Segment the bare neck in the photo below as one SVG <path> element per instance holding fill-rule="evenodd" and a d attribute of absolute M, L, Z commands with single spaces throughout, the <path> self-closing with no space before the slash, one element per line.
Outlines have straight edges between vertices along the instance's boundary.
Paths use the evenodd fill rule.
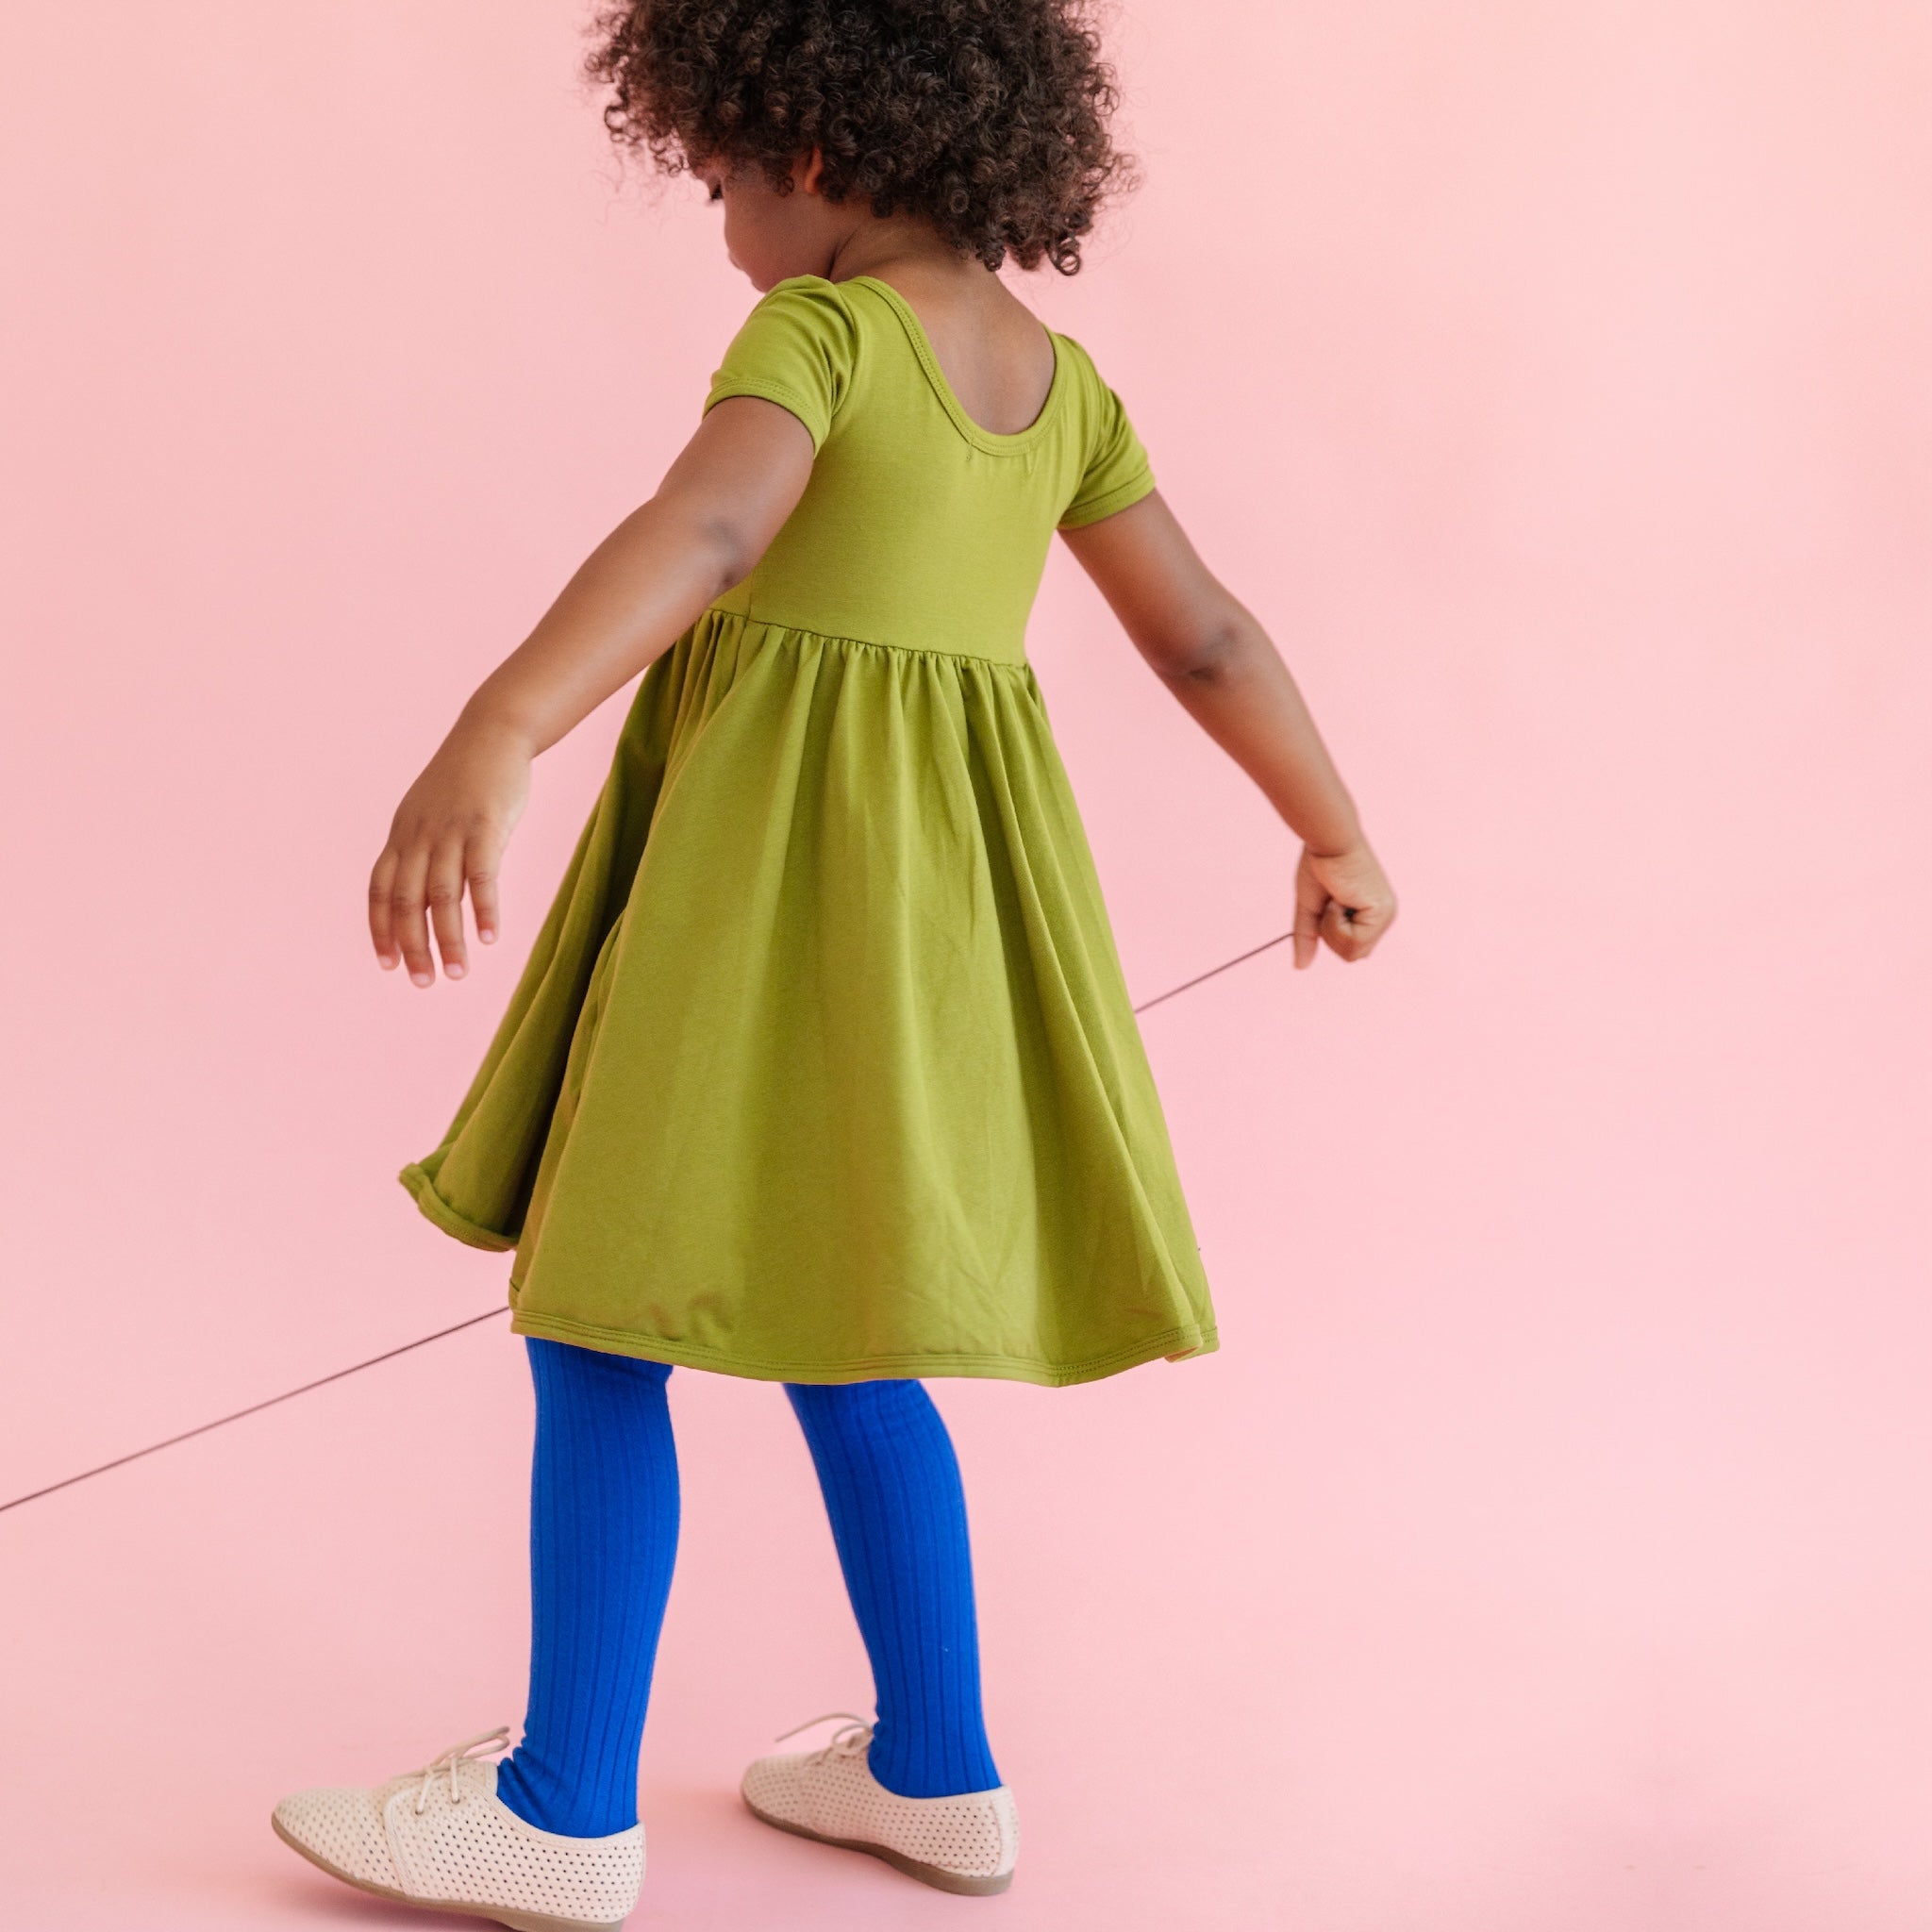
<path fill-rule="evenodd" d="M 908 217 L 867 217 L 860 221 L 835 247 L 826 278 L 836 282 L 864 275 L 942 298 L 971 299 L 1007 293 L 999 280 L 977 260 L 949 246 L 925 224 Z"/>
<path fill-rule="evenodd" d="M 839 282 L 862 275 L 886 283 L 910 305 L 960 406 L 978 425 L 995 434 L 1015 434 L 1035 423 L 1050 391 L 1057 362 L 1052 341 L 1039 321 L 997 275 L 974 258 L 949 246 L 924 222 L 867 216 L 857 222 L 834 249 L 826 278 Z"/>

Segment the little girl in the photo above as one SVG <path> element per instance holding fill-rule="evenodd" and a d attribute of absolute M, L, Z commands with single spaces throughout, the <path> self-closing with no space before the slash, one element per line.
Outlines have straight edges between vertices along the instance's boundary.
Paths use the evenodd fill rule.
<path fill-rule="evenodd" d="M 1113 85 L 1073 0 L 637 0 L 602 17 L 590 70 L 611 88 L 612 135 L 708 185 L 732 261 L 763 295 L 724 357 L 696 431 L 652 498 L 599 545 L 526 641 L 483 683 L 398 809 L 369 892 L 375 956 L 421 987 L 466 973 L 465 894 L 482 942 L 499 933 L 498 862 L 526 798 L 532 759 L 643 670 L 607 783 L 492 1044 L 441 1145 L 402 1174 L 425 1215 L 464 1242 L 515 1253 L 509 1296 L 536 1381 L 532 1673 L 521 1742 L 488 1733 L 381 1787 L 302 1791 L 275 1809 L 276 1831 L 314 1863 L 370 1892 L 551 1932 L 617 1926 L 637 1901 L 644 1860 L 636 1767 L 680 1507 L 665 1386 L 674 1364 L 783 1382 L 811 1451 L 874 1678 L 876 1711 L 815 1750 L 754 1762 L 742 1796 L 758 1819 L 961 1893 L 999 1892 L 1014 1872 L 1018 1824 L 983 1727 L 966 1517 L 950 1439 L 919 1377 L 979 1374 L 1060 1387 L 1216 1346 L 1208 1288 L 1088 849 L 1023 641 L 1050 540 L 1058 531 L 1151 666 L 1300 836 L 1293 954 L 1364 958 L 1393 917 L 1393 898 L 1290 676 L 1259 625 L 1206 570 L 1164 503 L 1122 406 L 1076 342 L 1043 328 L 995 273 L 1006 260 L 1074 273 L 1095 210 L 1124 167 L 1107 134 Z"/>

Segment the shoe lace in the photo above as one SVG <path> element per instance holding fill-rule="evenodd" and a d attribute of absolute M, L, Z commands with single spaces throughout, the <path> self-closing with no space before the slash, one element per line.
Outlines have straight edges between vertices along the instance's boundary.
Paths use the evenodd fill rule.
<path fill-rule="evenodd" d="M 774 1741 L 781 1742 L 819 1724 L 835 1719 L 843 1721 L 825 1745 L 809 1754 L 807 1761 L 822 1765 L 836 1757 L 858 1757 L 868 1748 L 873 1737 L 874 1724 L 852 1713 L 840 1711 L 821 1715 L 778 1736 Z"/>
<path fill-rule="evenodd" d="M 458 1767 L 464 1763 L 491 1757 L 509 1748 L 509 1731 L 507 1725 L 462 1741 L 439 1754 L 422 1770 L 405 1774 L 412 1777 L 420 1774 L 423 1781 L 417 1791 L 414 1808 L 419 1815 L 425 1811 L 430 1792 L 438 1777 L 446 1773 L 449 1780 L 452 1804 L 461 1804 L 462 1793 L 458 1779 Z"/>

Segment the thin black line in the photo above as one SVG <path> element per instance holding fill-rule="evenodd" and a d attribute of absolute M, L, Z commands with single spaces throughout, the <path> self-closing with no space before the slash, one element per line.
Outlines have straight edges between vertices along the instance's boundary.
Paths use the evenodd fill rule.
<path fill-rule="evenodd" d="M 287 1401 L 508 1312 L 504 1306 L 420 1338 L 393 1349 L 119 1457 L 0 1505 L 2 1513 Z"/>
<path fill-rule="evenodd" d="M 261 1411 L 491 1319 L 508 1311 L 500 1307 L 353 1365 L 1 1504 L 3 1513 Z M 1227 971 L 1292 938 L 1292 932 L 1284 933 L 1133 1008 L 1140 1014 Z"/>
<path fill-rule="evenodd" d="M 1136 1006 L 1132 1010 L 1138 1015 L 1291 939 L 1293 935 L 1291 930 L 1275 937 L 1180 984 Z"/>

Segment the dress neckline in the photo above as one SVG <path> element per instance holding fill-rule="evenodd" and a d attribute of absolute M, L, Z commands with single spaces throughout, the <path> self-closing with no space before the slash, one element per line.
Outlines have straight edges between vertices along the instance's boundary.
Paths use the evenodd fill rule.
<path fill-rule="evenodd" d="M 1054 356 L 1054 371 L 1048 391 L 1034 421 L 1022 430 L 1006 434 L 990 430 L 967 413 L 940 365 L 925 327 L 907 298 L 891 285 L 874 275 L 860 275 L 846 278 L 850 283 L 862 283 L 879 291 L 897 315 L 936 395 L 956 426 L 971 444 L 993 454 L 1014 453 L 1031 445 L 1049 428 L 1066 384 L 1066 358 L 1059 335 L 1049 327 L 1045 329 Z"/>

